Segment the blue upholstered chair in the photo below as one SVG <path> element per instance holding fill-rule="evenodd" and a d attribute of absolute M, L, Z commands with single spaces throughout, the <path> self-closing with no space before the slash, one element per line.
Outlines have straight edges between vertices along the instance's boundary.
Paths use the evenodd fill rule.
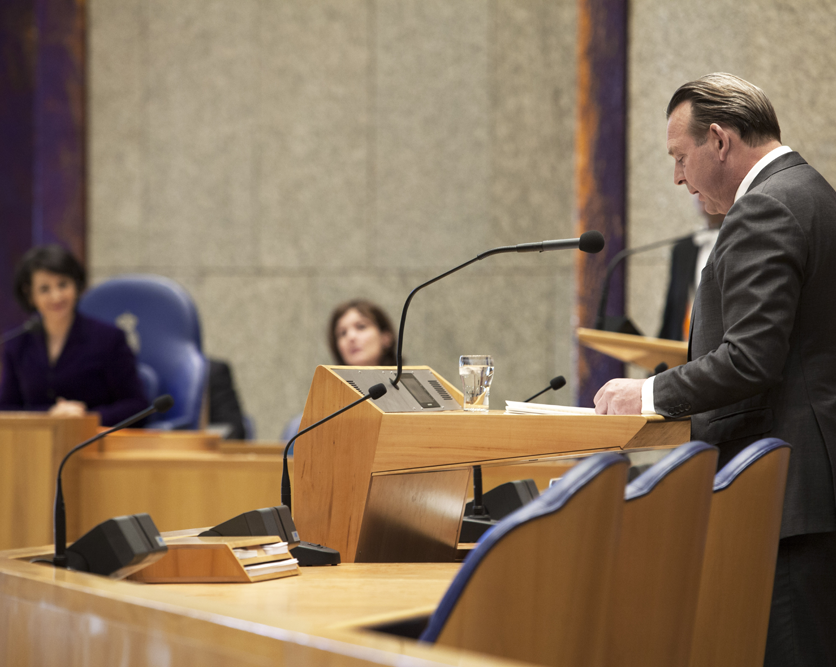
<path fill-rule="evenodd" d="M 88 290 L 81 298 L 79 308 L 82 313 L 101 320 L 113 323 L 125 330 L 128 342 L 137 356 L 139 374 L 150 400 L 159 394 L 169 393 L 174 399 L 174 407 L 165 414 L 152 416 L 146 424 L 149 428 L 172 429 L 198 429 L 208 373 L 207 363 L 202 353 L 201 331 L 197 311 L 188 293 L 173 280 L 153 275 L 122 275 L 108 280 Z"/>
<path fill-rule="evenodd" d="M 581 461 L 535 500 L 507 516 L 484 535 L 464 563 L 429 622 L 421 640 L 544 665 L 574 665 L 598 664 L 601 654 L 613 560 L 621 516 L 628 460 L 618 453 L 600 453 Z"/>
<path fill-rule="evenodd" d="M 702 442 L 690 442 L 679 447 L 645 471 L 627 486 L 621 532 L 616 553 L 605 664 L 620 667 L 663 665 L 667 667 L 688 667 L 712 495 L 712 485 L 718 458 L 718 449 Z"/>
<path fill-rule="evenodd" d="M 691 661 L 692 667 L 710 667 L 716 665 L 734 665 L 738 667 L 759 667 L 763 665 L 788 466 L 791 448 L 786 442 L 776 438 L 765 438 L 746 447 L 716 474 L 700 588 Z"/>

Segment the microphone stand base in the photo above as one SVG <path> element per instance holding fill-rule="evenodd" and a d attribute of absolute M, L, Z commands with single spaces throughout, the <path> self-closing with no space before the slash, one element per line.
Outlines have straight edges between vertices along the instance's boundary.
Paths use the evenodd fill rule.
<path fill-rule="evenodd" d="M 491 519 L 487 516 L 465 516 L 462 521 L 462 524 L 459 541 L 463 543 L 470 543 L 478 541 L 487 530 L 499 522 Z"/>
<path fill-rule="evenodd" d="M 297 559 L 299 566 L 303 567 L 314 566 L 339 565 L 341 561 L 340 553 L 334 549 L 305 541 L 301 541 L 297 547 L 290 549 L 291 556 Z"/>

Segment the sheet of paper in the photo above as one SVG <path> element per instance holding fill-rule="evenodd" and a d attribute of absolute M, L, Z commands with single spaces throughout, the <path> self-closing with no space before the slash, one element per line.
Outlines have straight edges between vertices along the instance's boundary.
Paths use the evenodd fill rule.
<path fill-rule="evenodd" d="M 587 408 L 556 405 L 551 405 L 510 401 L 506 401 L 506 414 L 524 414 L 547 415 L 595 415 L 594 408 Z"/>

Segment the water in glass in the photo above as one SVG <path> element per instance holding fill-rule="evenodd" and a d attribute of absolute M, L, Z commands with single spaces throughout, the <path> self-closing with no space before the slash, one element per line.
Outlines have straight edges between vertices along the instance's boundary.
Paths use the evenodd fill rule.
<path fill-rule="evenodd" d="M 462 381 L 464 398 L 464 410 L 469 411 L 487 411 L 489 407 L 489 401 L 490 387 L 494 370 L 493 358 L 489 355 L 462 355 L 460 359 L 460 376 Z"/>

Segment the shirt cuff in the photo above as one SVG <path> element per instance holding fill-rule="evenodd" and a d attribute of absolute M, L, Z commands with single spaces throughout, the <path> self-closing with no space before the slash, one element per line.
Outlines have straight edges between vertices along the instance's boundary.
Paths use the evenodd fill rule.
<path fill-rule="evenodd" d="M 641 395 L 642 403 L 642 415 L 650 415 L 657 414 L 654 403 L 654 394 L 653 390 L 655 377 L 651 376 L 643 383 Z"/>

